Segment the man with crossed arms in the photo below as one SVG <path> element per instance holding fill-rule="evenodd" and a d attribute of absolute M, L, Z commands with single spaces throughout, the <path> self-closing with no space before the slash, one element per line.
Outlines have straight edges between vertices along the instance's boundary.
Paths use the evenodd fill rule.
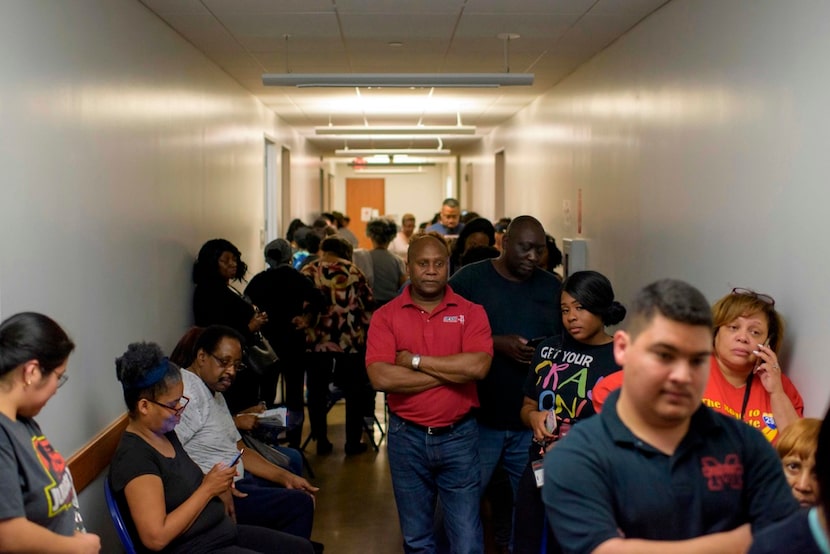
<path fill-rule="evenodd" d="M 479 513 L 480 491 L 480 472 L 478 452 L 478 427 L 471 411 L 479 405 L 475 382 L 487 374 L 493 352 L 491 331 L 483 308 L 455 294 L 448 285 L 449 250 L 443 239 L 434 233 L 414 237 L 407 252 L 411 283 L 404 292 L 374 313 L 369 330 L 366 359 L 368 374 L 375 388 L 388 392 L 387 401 L 391 412 L 387 448 L 405 552 L 436 552 L 433 524 L 437 496 L 442 501 L 446 531 L 454 553 L 483 553 L 483 539 Z"/>

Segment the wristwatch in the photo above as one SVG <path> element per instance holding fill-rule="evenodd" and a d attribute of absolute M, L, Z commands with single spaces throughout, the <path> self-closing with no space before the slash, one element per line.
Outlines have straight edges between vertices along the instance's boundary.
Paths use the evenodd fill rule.
<path fill-rule="evenodd" d="M 411 364 L 412 368 L 416 370 L 418 370 L 420 365 L 421 359 L 421 358 L 420 354 L 416 354 L 412 356 Z"/>

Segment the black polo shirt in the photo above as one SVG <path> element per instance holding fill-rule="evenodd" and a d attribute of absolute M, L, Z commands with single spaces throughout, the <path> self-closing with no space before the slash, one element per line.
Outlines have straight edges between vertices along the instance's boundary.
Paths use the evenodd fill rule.
<path fill-rule="evenodd" d="M 619 391 L 614 391 L 608 398 L 600 415 L 581 422 L 545 457 L 543 497 L 551 526 L 564 552 L 590 552 L 606 540 L 617 537 L 657 540 L 681 540 L 733 529 L 747 522 L 751 523 L 754 532 L 795 512 L 798 506 L 785 480 L 778 456 L 761 433 L 741 422 L 716 413 L 703 405 L 693 414 L 689 430 L 672 456 L 668 456 L 636 437 L 620 420 L 616 410 Z"/>

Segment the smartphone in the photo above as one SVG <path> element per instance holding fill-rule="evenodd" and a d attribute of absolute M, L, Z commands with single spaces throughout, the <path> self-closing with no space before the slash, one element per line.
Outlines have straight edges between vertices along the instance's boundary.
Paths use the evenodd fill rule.
<path fill-rule="evenodd" d="M 228 467 L 232 467 L 238 464 L 244 451 L 244 448 L 238 451 L 238 453 L 229 465 Z"/>
<path fill-rule="evenodd" d="M 543 341 L 548 337 L 542 336 L 540 337 L 533 338 L 528 340 L 527 345 L 528 346 L 534 348 L 535 348 Z"/>
<path fill-rule="evenodd" d="M 758 356 L 756 356 L 756 360 L 755 365 L 753 369 L 753 373 L 757 372 L 758 369 L 763 362 L 765 361 Z M 769 336 L 763 344 L 764 347 L 768 347 L 770 342 Z"/>

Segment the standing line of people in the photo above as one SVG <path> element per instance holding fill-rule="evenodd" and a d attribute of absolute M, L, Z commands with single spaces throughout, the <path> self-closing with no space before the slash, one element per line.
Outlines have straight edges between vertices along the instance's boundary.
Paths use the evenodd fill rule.
<path fill-rule="evenodd" d="M 685 282 L 666 278 L 640 289 L 628 310 L 615 300 L 611 282 L 597 271 L 577 271 L 562 282 L 554 272 L 562 256 L 537 219 L 523 215 L 498 228 L 471 213 L 463 224 L 458 201 L 448 198 L 430 232 L 398 235 L 395 223 L 376 219 L 366 228 L 375 248 L 364 253 L 372 271 L 360 271 L 343 214 L 323 214 L 312 227 L 294 226 L 300 242 L 313 235 L 320 244 L 299 262 L 291 242 L 279 238 L 264 248 L 269 267 L 239 291 L 248 269 L 238 249 L 226 239 L 205 242 L 193 268 L 193 311 L 197 326 L 184 336 L 171 362 L 155 343 L 132 343 L 115 364 L 130 419 L 106 478 L 140 551 L 241 553 L 270 552 L 321 552 L 323 546 L 310 541 L 317 487 L 246 445 L 241 434 L 257 429 L 259 412 L 274 404 L 279 376 L 284 376 L 286 405 L 296 414 L 303 414 L 303 376 L 307 379 L 309 422 L 319 456 L 332 452 L 326 419 L 334 386 L 346 396 L 346 456 L 364 453 L 364 418 L 374 414 L 375 389 L 386 392 L 390 415 L 387 449 L 405 552 L 442 552 L 442 533 L 452 552 L 484 552 L 480 504 L 497 469 L 505 474 L 506 496 L 491 500 L 507 530 L 500 548 L 514 553 L 716 552 L 827 552 L 827 454 L 830 448 L 830 420 L 803 419 L 803 399 L 780 367 L 784 325 L 771 296 L 736 287 L 711 307 L 699 291 Z M 66 379 L 67 360 L 75 345 L 59 325 L 42 314 L 22 313 L 0 322 L 0 462 L 19 471 L 0 475 L 0 551 L 99 552 L 100 540 L 85 530 L 69 470 L 33 419 Z M 251 371 L 254 344 L 276 352 L 270 365 Z M 406 240 L 406 268 L 391 251 L 397 239 Z M 301 426 L 287 435 L 291 446 L 299 446 Z M 474 253 L 484 259 L 465 265 L 465 255 Z M 607 331 L 627 317 L 625 330 Z M 497 258 L 488 253 L 499 242 Z"/>

